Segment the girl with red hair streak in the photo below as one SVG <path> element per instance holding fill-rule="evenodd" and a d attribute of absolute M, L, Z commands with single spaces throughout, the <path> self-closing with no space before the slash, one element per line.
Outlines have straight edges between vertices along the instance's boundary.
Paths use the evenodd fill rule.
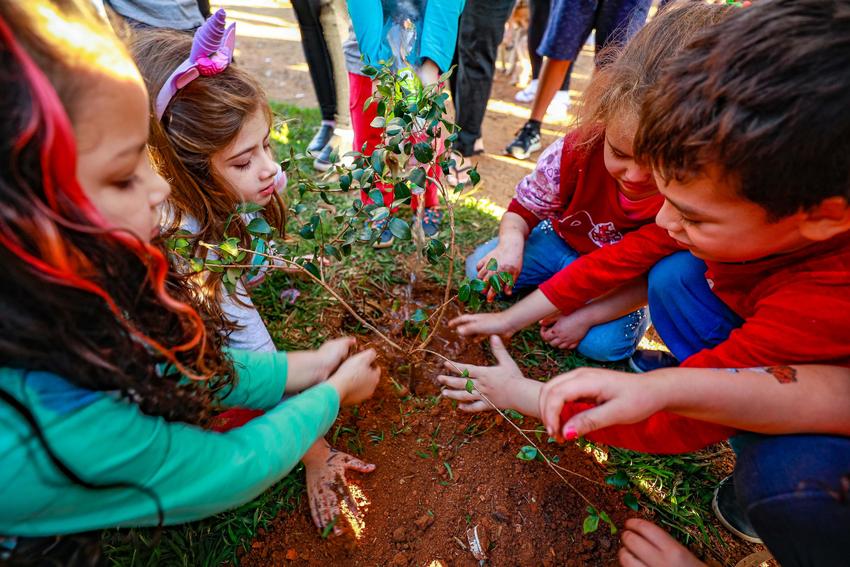
<path fill-rule="evenodd" d="M 144 83 L 123 46 L 92 14 L 88 3 L 64 2 L 61 9 L 44 0 L 0 4 L 0 106 L 6 119 L 0 122 L 0 328 L 0 496 L 0 563 L 54 559 L 96 563 L 97 540 L 78 535 L 105 528 L 173 524 L 200 519 L 249 501 L 290 471 L 312 443 L 329 429 L 341 404 L 357 403 L 371 395 L 379 377 L 372 350 L 351 357 L 326 381 L 280 403 L 286 386 L 286 355 L 222 350 L 216 322 L 195 312 L 182 282 L 169 271 L 163 252 L 149 241 L 158 233 L 159 206 L 168 194 L 168 186 L 150 167 L 146 150 L 149 105 Z M 205 428 L 214 410 L 235 405 L 267 411 L 244 426 L 222 434 Z"/>

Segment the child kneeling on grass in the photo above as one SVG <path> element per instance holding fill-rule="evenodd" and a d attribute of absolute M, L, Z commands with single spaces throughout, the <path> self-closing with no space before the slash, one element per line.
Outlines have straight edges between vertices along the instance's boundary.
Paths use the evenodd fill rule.
<path fill-rule="evenodd" d="M 154 165 L 172 186 L 166 233 L 181 229 L 190 233 L 187 237 L 197 253 L 215 260 L 200 242 L 217 243 L 237 234 L 246 250 L 252 247 L 247 223 L 261 215 L 281 235 L 284 231 L 284 204 L 278 191 L 285 188 L 285 177 L 274 160 L 270 144 L 272 113 L 261 85 L 249 74 L 230 61 L 236 38 L 233 26 L 226 28 L 223 8 L 206 21 L 192 39 L 184 34 L 163 30 L 138 33 L 133 43 L 133 54 L 151 92 L 160 94 L 156 97 L 150 144 Z M 251 300 L 242 278 L 230 294 L 222 284 L 221 273 L 202 272 L 198 300 L 214 320 L 224 320 L 222 330 L 230 347 L 259 352 L 272 352 L 276 350 L 269 332 Z M 304 456 L 311 514 L 319 529 L 326 527 L 339 512 L 333 488 L 349 469 L 371 473 L 375 466 L 333 449 L 321 438 Z M 326 380 L 347 357 L 356 340 L 346 337 L 326 342 L 319 350 L 284 353 L 287 363 L 287 393 L 296 393 Z M 230 412 L 219 422 L 222 427 L 234 427 L 254 414 Z M 260 213 L 238 215 L 227 225 L 240 203 L 251 203 L 265 207 Z M 258 255 L 251 263 L 262 266 L 266 260 Z M 215 55 L 208 57 L 210 49 L 215 49 Z"/>
<path fill-rule="evenodd" d="M 3 268 L 0 278 L 0 456 L 0 564 L 94 564 L 101 561 L 98 530 L 120 527 L 170 525 L 202 519 L 246 503 L 288 474 L 307 450 L 332 425 L 341 404 L 356 404 L 370 396 L 379 379 L 372 350 L 348 358 L 328 380 L 282 402 L 287 383 L 287 360 L 284 354 L 222 350 L 220 333 L 191 306 L 191 294 L 151 240 L 159 234 L 159 208 L 169 193 L 169 185 L 152 170 L 148 157 L 149 103 L 145 86 L 126 49 L 94 13 L 90 2 L 33 0 L 25 3 L 0 2 L 0 105 L 6 118 L 0 122 L 0 250 Z M 267 410 L 243 427 L 220 434 L 207 428 L 211 413 L 231 405 Z"/>
<path fill-rule="evenodd" d="M 848 560 L 844 538 L 850 526 L 846 479 L 850 469 L 850 383 L 846 374 L 850 364 L 850 181 L 850 115 L 845 111 L 850 79 L 850 0 L 765 0 L 740 11 L 693 42 L 668 67 L 643 106 L 635 150 L 638 158 L 652 165 L 665 201 L 657 222 L 572 264 L 565 272 L 562 287 L 530 297 L 524 306 L 529 319 L 578 308 L 600 293 L 649 270 L 649 306 L 657 330 L 681 364 L 640 376 L 585 368 L 554 379 L 544 386 L 522 383 L 540 390 L 538 411 L 551 434 L 569 439 L 582 435 L 599 442 L 649 452 L 683 452 L 728 438 L 740 457 L 733 481 L 725 481 L 715 494 L 715 509 L 724 525 L 751 541 L 761 538 L 782 565 L 843 565 Z M 651 530 L 630 535 L 626 556 L 647 557 L 646 545 L 659 534 Z M 827 364 L 843 368 L 816 367 L 805 377 L 798 364 Z M 475 396 L 455 394 L 449 396 L 475 404 Z M 483 368 L 486 383 L 496 374 Z M 772 435 L 738 434 L 740 430 Z"/>
<path fill-rule="evenodd" d="M 611 61 L 599 67 L 584 97 L 581 125 L 543 151 L 534 171 L 517 185 L 516 195 L 502 219 L 498 237 L 480 246 L 466 261 L 467 277 L 487 280 L 493 273 L 487 265 L 496 259 L 499 271 L 510 272 L 517 283 L 505 293 L 529 291 L 552 283 L 559 273 L 583 255 L 620 241 L 624 235 L 652 222 L 663 201 L 649 168 L 635 162 L 633 147 L 639 109 L 648 89 L 655 81 L 661 69 L 696 33 L 725 17 L 730 6 L 694 3 L 668 7 L 636 34 L 624 48 L 611 47 L 600 56 Z M 646 313 L 646 278 L 637 277 L 589 305 L 547 321 L 540 331 L 545 341 L 558 348 L 574 349 L 588 358 L 603 361 L 624 360 L 633 354 L 649 323 Z M 461 335 L 503 333 L 500 315 L 463 315 L 450 322 Z M 495 289 L 488 290 L 488 299 L 495 297 Z"/>

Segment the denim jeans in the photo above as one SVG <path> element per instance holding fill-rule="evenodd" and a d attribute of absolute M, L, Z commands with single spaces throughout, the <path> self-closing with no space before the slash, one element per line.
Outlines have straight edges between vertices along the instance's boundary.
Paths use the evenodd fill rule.
<path fill-rule="evenodd" d="M 514 290 L 520 293 L 532 290 L 577 259 L 580 255 L 567 244 L 554 230 L 549 221 L 544 221 L 531 231 L 525 245 L 522 270 L 515 283 Z M 615 320 L 592 327 L 576 349 L 579 353 L 588 358 L 599 361 L 615 361 L 627 358 L 633 354 L 649 323 L 645 307 Z M 471 279 L 477 276 L 476 264 L 497 246 L 499 238 L 495 238 L 478 247 L 466 261 L 466 274 Z"/>
<path fill-rule="evenodd" d="M 729 440 L 738 457 L 734 478 L 738 500 L 759 536 L 783 567 L 798 566 L 850 566 L 850 495 L 841 493 L 842 477 L 850 484 L 850 438 L 825 435 L 763 435 L 743 433 Z M 675 356 L 681 360 L 705 348 L 710 348 L 725 340 L 731 331 L 743 324 L 743 320 L 713 294 L 705 278 L 705 263 L 686 252 L 678 252 L 659 262 L 649 273 L 649 308 L 656 330 Z M 806 411 L 802 403 L 799 411 Z"/>
<path fill-rule="evenodd" d="M 461 128 L 458 140 L 453 146 L 464 155 L 471 155 L 474 143 L 482 134 L 481 129 L 488 101 L 491 93 L 498 47 L 503 38 L 505 25 L 516 0 L 467 0 L 460 19 L 455 57 L 456 70 L 451 79 L 451 92 L 455 108 L 456 122 Z"/>

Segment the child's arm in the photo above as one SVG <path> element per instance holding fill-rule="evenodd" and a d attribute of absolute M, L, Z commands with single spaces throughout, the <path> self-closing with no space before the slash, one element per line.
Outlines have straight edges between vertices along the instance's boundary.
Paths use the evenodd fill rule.
<path fill-rule="evenodd" d="M 534 323 L 558 313 L 558 308 L 538 289 L 533 292 L 503 312 L 491 313 L 465 314 L 449 321 L 449 327 L 455 328 L 457 333 L 463 336 L 488 335 L 497 335 L 508 338 L 520 330 Z"/>
<path fill-rule="evenodd" d="M 503 216 L 500 222 L 497 247 L 476 264 L 478 272 L 477 277 L 486 282 L 488 278 L 498 272 L 509 272 L 513 277 L 515 282 L 522 270 L 525 242 L 530 231 L 528 223 L 518 213 L 507 211 Z M 496 271 L 488 270 L 486 265 L 494 258 L 498 266 Z M 487 300 L 492 301 L 496 295 L 496 291 L 490 287 L 487 292 Z M 512 295 L 512 286 L 505 286 L 504 291 L 507 295 Z"/>
<path fill-rule="evenodd" d="M 2 370 L 1 387 L 32 413 L 51 449 L 70 470 L 89 483 L 131 485 L 99 490 L 75 484 L 56 468 L 22 416 L 6 404 L 0 402 L 0 447 L 3 451 L 3 465 L 0 469 L 0 498 L 5 503 L 0 518 L 0 532 L 37 536 L 79 532 L 112 527 L 149 526 L 157 525 L 157 502 L 163 514 L 166 526 L 201 519 L 249 501 L 291 471 L 312 444 L 330 428 L 341 404 L 354 404 L 366 398 L 377 384 L 380 372 L 372 367 L 375 351 L 365 351 L 348 359 L 331 379 L 281 403 L 241 427 L 222 433 L 143 414 L 137 405 L 108 393 L 81 389 L 50 373 Z"/>
<path fill-rule="evenodd" d="M 541 321 L 541 337 L 554 348 L 575 349 L 591 328 L 597 325 L 611 321 L 633 312 L 647 304 L 647 282 L 645 278 L 639 278 L 633 281 L 569 314 L 549 318 Z"/>
<path fill-rule="evenodd" d="M 695 439 L 701 432 L 715 434 L 717 440 L 722 440 L 725 427 L 770 434 L 816 433 L 850 435 L 850 369 L 830 366 L 795 366 L 748 369 L 722 369 L 670 368 L 637 375 L 602 369 L 582 368 L 555 378 L 543 387 L 539 402 L 541 417 L 550 434 L 568 439 L 584 435 L 601 442 L 654 452 L 678 452 L 697 449 L 707 444 Z M 680 451 L 659 450 L 659 445 L 680 445 Z M 594 404 L 576 404 L 573 400 L 593 400 Z M 623 439 L 632 439 L 632 444 L 622 444 Z"/>

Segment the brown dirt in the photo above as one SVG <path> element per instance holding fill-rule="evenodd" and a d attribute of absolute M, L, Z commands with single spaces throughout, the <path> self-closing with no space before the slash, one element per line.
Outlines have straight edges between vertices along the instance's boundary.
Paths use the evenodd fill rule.
<path fill-rule="evenodd" d="M 477 565 L 468 547 L 467 529 L 477 526 L 492 565 L 614 565 L 619 539 L 602 526 L 596 533 L 583 537 L 581 526 L 588 504 L 541 462 L 522 462 L 515 457 L 521 446 L 529 444 L 497 414 L 468 415 L 453 409 L 448 401 L 436 397 L 439 391 L 433 379 L 440 369 L 440 362 L 431 356 L 413 372 L 417 379 L 416 396 L 410 395 L 405 385 L 410 374 L 411 356 L 400 356 L 375 343 L 382 350 L 381 361 L 385 374 L 374 397 L 356 410 L 344 409 L 336 425 L 341 431 L 335 446 L 348 452 L 362 443 L 361 458 L 378 466 L 375 472 L 352 479 L 369 501 L 364 518 L 366 526 L 358 540 L 347 527 L 347 535 L 323 541 L 311 521 L 305 498 L 295 513 L 279 517 L 271 528 L 254 542 L 251 552 L 241 559 L 244 565 L 292 564 L 297 565 L 441 565 Z M 561 465 L 591 479 L 567 478 L 597 507 L 608 512 L 615 523 L 621 527 L 627 517 L 636 515 L 622 504 L 622 493 L 604 484 L 604 473 L 594 460 L 575 445 L 558 447 L 530 436 L 551 457 L 557 456 Z M 480 343 L 458 342 L 452 332 L 440 331 L 432 348 L 456 360 L 479 364 L 489 363 Z M 389 310 L 382 318 L 384 328 L 398 341 L 405 314 Z M 412 298 L 415 305 L 439 305 L 440 292 L 430 291 Z M 538 424 L 526 418 L 520 427 L 533 430 Z M 377 443 L 371 436 L 383 434 L 383 440 Z"/>
<path fill-rule="evenodd" d="M 434 377 L 440 372 L 441 361 L 432 356 L 417 364 L 415 357 L 395 351 L 374 340 L 368 345 L 378 348 L 384 374 L 375 396 L 355 410 L 345 408 L 327 438 L 340 450 L 355 453 L 378 468 L 369 475 L 351 475 L 349 482 L 361 491 L 366 501 L 362 532 L 357 539 L 349 523 L 339 520 L 347 534 L 324 540 L 312 523 L 305 497 L 294 512 L 279 516 L 268 530 L 261 532 L 239 563 L 247 566 L 310 565 L 473 566 L 479 564 L 469 549 L 467 530 L 477 525 L 490 565 L 544 565 L 597 566 L 615 565 L 620 540 L 603 524 L 595 534 L 581 535 L 587 504 L 577 491 L 606 513 L 621 528 L 628 517 L 639 516 L 623 504 L 623 492 L 604 484 L 606 470 L 575 444 L 557 446 L 533 435 L 538 422 L 527 417 L 520 425 L 543 451 L 579 476 L 564 473 L 575 489 L 566 485 L 542 462 L 517 460 L 516 453 L 528 442 L 496 413 L 469 415 L 453 409 L 449 401 L 441 398 Z M 402 336 L 402 323 L 416 307 L 432 308 L 440 304 L 441 292 L 431 287 L 411 294 L 408 286 L 393 289 L 393 305 L 369 304 L 382 330 L 398 343 L 413 344 Z M 490 363 L 481 343 L 458 341 L 453 333 L 442 328 L 433 342 L 433 349 L 453 359 L 481 365 Z M 355 321 L 341 310 L 324 316 L 324 325 L 349 331 Z M 752 551 L 728 539 L 722 544 L 727 565 Z M 416 380 L 416 396 L 406 388 L 411 371 Z M 547 377 L 555 372 L 555 367 L 536 369 L 535 374 Z M 727 472 L 732 464 L 721 460 L 717 464 Z M 457 308 L 451 305 L 447 316 L 457 315 Z"/>

